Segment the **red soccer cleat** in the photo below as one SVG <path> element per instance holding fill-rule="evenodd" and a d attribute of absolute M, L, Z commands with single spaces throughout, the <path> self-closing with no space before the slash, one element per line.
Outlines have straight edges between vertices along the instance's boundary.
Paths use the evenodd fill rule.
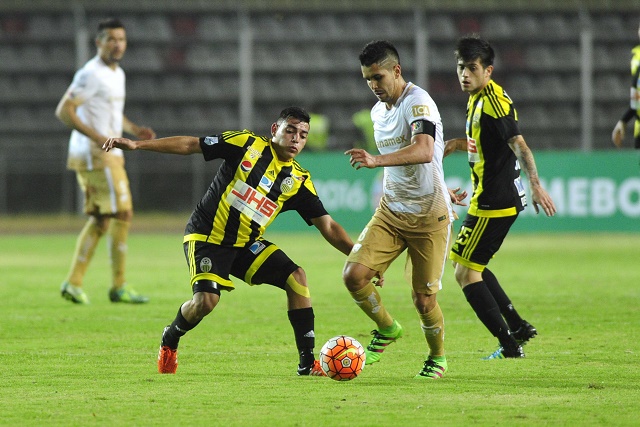
<path fill-rule="evenodd" d="M 161 346 L 159 351 L 158 358 L 158 372 L 162 374 L 175 374 L 178 366 L 177 359 L 177 349 L 172 349 L 167 346 Z"/>

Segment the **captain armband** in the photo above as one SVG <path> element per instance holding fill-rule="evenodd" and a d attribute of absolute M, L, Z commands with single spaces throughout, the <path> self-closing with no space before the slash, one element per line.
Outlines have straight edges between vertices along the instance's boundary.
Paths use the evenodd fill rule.
<path fill-rule="evenodd" d="M 436 128 L 435 124 L 427 120 L 421 119 L 411 123 L 411 133 L 412 137 L 419 134 L 426 134 L 431 136 L 435 141 L 435 134 Z"/>

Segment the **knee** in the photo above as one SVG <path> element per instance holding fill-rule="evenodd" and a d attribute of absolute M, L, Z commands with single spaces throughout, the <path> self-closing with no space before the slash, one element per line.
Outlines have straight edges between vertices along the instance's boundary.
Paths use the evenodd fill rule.
<path fill-rule="evenodd" d="M 413 292 L 413 299 L 414 305 L 416 309 L 419 314 L 425 314 L 429 312 L 435 308 L 437 301 L 436 294 L 428 295 L 424 294 L 420 294 Z"/>
<path fill-rule="evenodd" d="M 199 292 L 194 294 L 193 301 L 193 308 L 195 312 L 196 317 L 202 318 L 209 314 L 216 306 L 219 300 L 219 295 L 213 293 L 203 292 Z"/>
<path fill-rule="evenodd" d="M 95 229 L 96 229 L 99 236 L 101 236 L 107 233 L 110 223 L 110 218 L 105 216 L 93 216 L 92 219 L 95 225 Z"/>
<path fill-rule="evenodd" d="M 348 263 L 344 266 L 342 277 L 343 277 L 343 281 L 348 290 L 352 292 L 358 291 L 358 290 L 363 288 L 371 279 L 375 273 L 373 271 L 371 277 L 367 278 L 366 272 L 364 270 L 368 268 L 356 263 Z"/>
<path fill-rule="evenodd" d="M 127 222 L 131 222 L 133 218 L 133 213 L 130 209 L 126 211 L 121 211 L 116 213 L 115 218 L 116 218 L 121 221 Z"/>

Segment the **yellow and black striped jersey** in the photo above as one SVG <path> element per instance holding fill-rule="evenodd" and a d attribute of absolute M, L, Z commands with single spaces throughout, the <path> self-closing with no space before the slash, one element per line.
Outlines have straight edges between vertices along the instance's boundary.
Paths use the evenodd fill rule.
<path fill-rule="evenodd" d="M 224 160 L 208 190 L 197 205 L 186 226 L 184 241 L 199 240 L 223 246 L 243 247 L 259 238 L 279 213 L 289 210 L 295 210 L 311 226 L 310 220 L 327 214 L 311 180 L 309 172 L 301 167 L 296 160 L 282 161 L 277 158 L 270 139 L 245 131 L 228 131 L 220 134 L 200 138 L 200 144 L 205 160 L 222 159 Z"/>
<path fill-rule="evenodd" d="M 634 134 L 636 138 L 640 137 L 640 120 L 640 44 L 632 50 L 633 56 L 631 62 L 631 70 L 632 78 L 630 107 L 635 111 L 636 119 L 635 130 Z"/>
<path fill-rule="evenodd" d="M 502 87 L 491 80 L 483 90 L 476 94 L 470 96 L 467 106 L 467 119 L 466 124 L 467 146 L 473 190 L 468 213 L 480 217 L 499 217 L 515 215 L 526 207 L 526 198 L 520 175 L 520 165 L 507 141 L 520 133 L 517 123 L 517 113 L 509 97 Z"/>

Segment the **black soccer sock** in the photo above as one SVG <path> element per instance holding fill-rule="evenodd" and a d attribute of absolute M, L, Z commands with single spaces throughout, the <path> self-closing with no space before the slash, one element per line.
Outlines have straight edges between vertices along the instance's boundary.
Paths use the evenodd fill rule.
<path fill-rule="evenodd" d="M 161 344 L 163 346 L 167 346 L 173 349 L 177 349 L 179 342 L 180 338 L 184 335 L 190 330 L 196 327 L 199 322 L 192 324 L 187 321 L 183 316 L 181 312 L 181 307 L 180 307 L 176 316 L 176 317 L 169 327 L 163 334 Z"/>
<path fill-rule="evenodd" d="M 507 343 L 514 339 L 510 335 L 509 327 L 500 313 L 500 309 L 484 281 L 479 281 L 468 285 L 463 288 L 463 291 L 467 300 L 478 317 L 489 331 L 502 343 Z"/>
<path fill-rule="evenodd" d="M 299 364 L 301 367 L 310 366 L 314 361 L 315 357 L 313 353 L 315 345 L 314 324 L 314 316 L 313 307 L 297 309 L 288 311 L 288 317 L 294 331 L 295 340 L 299 355 Z"/>
<path fill-rule="evenodd" d="M 482 278 L 497 303 L 501 313 L 504 317 L 511 330 L 514 331 L 518 329 L 522 323 L 523 320 L 516 310 L 508 297 L 499 283 L 496 277 L 489 269 L 485 268 L 482 274 Z"/>

